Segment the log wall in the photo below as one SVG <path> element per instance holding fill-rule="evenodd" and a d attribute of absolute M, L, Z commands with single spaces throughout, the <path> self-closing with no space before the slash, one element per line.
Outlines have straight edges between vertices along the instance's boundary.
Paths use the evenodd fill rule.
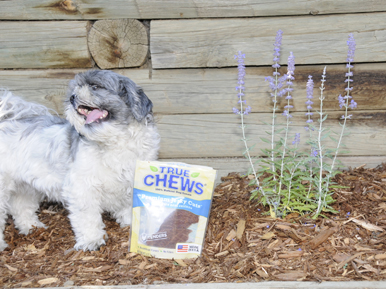
<path fill-rule="evenodd" d="M 82 0 L 14 0 L 0 2 L 0 86 L 11 90 L 29 100 L 42 103 L 62 114 L 62 103 L 67 83 L 77 73 L 92 68 L 112 69 L 129 77 L 142 86 L 146 94 L 152 99 L 162 140 L 160 158 L 164 160 L 179 160 L 194 164 L 210 165 L 219 170 L 220 176 L 232 171 L 244 172 L 249 166 L 242 157 L 243 145 L 240 141 L 239 118 L 231 112 L 237 101 L 235 89 L 237 78 L 237 64 L 233 56 L 240 49 L 246 54 L 246 99 L 253 112 L 246 117 L 250 145 L 256 144 L 252 153 L 258 157 L 265 145 L 260 139 L 270 127 L 262 122 L 270 122 L 272 107 L 268 84 L 264 79 L 273 73 L 271 66 L 274 41 L 277 29 L 283 30 L 281 64 L 285 63 L 290 51 L 294 52 L 296 64 L 293 100 L 294 109 L 291 134 L 304 131 L 306 93 L 305 88 L 308 75 L 312 75 L 316 83 L 314 93 L 317 98 L 323 68 L 327 66 L 326 98 L 324 107 L 329 113 L 327 125 L 338 132 L 341 113 L 337 101 L 337 96 L 344 93 L 347 49 L 346 41 L 349 33 L 353 33 L 357 43 L 355 57 L 354 79 L 352 95 L 358 105 L 348 126 L 352 133 L 344 139 L 350 153 L 341 158 L 346 166 L 368 165 L 375 166 L 386 160 L 386 7 L 386 2 L 382 0 L 363 1 L 359 0 L 299 0 L 286 1 L 242 0 L 238 1 L 220 0 L 213 1 L 143 0 L 90 1 Z M 279 110 L 278 120 L 284 122 Z M 279 71 L 286 73 L 285 64 Z M 316 98 L 314 107 L 319 106 Z"/>

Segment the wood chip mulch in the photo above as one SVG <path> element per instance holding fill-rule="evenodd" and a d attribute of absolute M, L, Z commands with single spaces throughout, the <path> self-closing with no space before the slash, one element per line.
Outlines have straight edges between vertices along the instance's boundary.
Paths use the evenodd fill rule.
<path fill-rule="evenodd" d="M 66 210 L 57 204 L 43 203 L 40 210 L 40 219 L 47 225 L 48 229 L 37 229 L 27 236 L 19 235 L 10 217 L 5 231 L 6 240 L 10 246 L 0 254 L 0 287 L 47 287 L 77 285 L 104 285 L 149 284 L 205 282 L 257 282 L 265 280 L 287 281 L 300 280 L 315 281 L 384 280 L 386 275 L 386 206 L 386 163 L 373 169 L 355 168 L 337 176 L 336 181 L 347 188 L 338 190 L 335 195 L 336 200 L 334 207 L 340 213 L 315 220 L 296 214 L 289 215 L 284 219 L 272 219 L 266 214 L 268 209 L 249 201 L 248 177 L 241 177 L 235 172 L 224 178 L 216 188 L 203 253 L 200 258 L 185 260 L 168 260 L 144 257 L 128 251 L 129 228 L 122 228 L 107 215 L 103 215 L 109 237 L 107 245 L 94 252 L 75 251 L 73 234 L 67 216 Z"/>

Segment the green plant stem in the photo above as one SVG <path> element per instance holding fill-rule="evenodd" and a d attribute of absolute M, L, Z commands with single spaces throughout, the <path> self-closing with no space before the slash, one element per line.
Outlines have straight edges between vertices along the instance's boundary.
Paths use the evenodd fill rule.
<path fill-rule="evenodd" d="M 295 166 L 292 171 L 290 176 L 290 180 L 288 188 L 288 196 L 287 203 L 286 207 L 288 208 L 291 195 L 291 191 L 293 176 L 296 171 L 296 170 L 298 167 L 302 162 L 302 160 L 300 160 Z"/>
<path fill-rule="evenodd" d="M 247 140 L 245 134 L 244 116 L 243 111 L 243 102 L 241 96 L 239 96 L 240 104 L 240 114 L 241 120 L 242 136 L 242 140 L 245 146 L 246 150 L 245 152 L 250 163 L 251 168 L 256 182 L 256 184 L 261 193 L 265 196 L 264 190 L 261 188 L 259 180 L 257 176 L 257 174 L 253 164 L 252 159 L 249 152 L 249 148 L 247 144 Z M 241 95 L 241 89 L 239 90 L 240 94 L 238 95 Z"/>
<path fill-rule="evenodd" d="M 338 142 L 337 146 L 332 163 L 331 168 L 327 177 L 326 184 L 326 190 L 328 190 L 329 183 L 332 176 L 332 174 L 335 164 L 335 162 L 337 158 L 339 148 L 341 144 L 344 133 L 345 128 L 347 120 L 348 109 L 349 103 L 349 95 L 350 89 L 349 91 L 350 85 L 350 76 L 348 76 L 347 87 L 346 100 L 344 118 L 342 128 Z M 350 62 L 348 62 L 348 73 L 350 73 Z"/>
<path fill-rule="evenodd" d="M 310 179 L 312 179 L 313 173 L 313 169 L 312 164 L 313 166 L 312 160 L 311 158 L 310 165 L 310 170 L 309 168 L 310 175 Z M 307 195 L 307 197 L 308 199 L 312 188 L 312 183 L 313 182 L 309 181 L 309 187 Z M 310 125 L 308 122 L 309 132 L 310 137 L 309 135 L 310 140 L 312 140 L 312 130 Z M 312 156 L 313 150 L 312 151 L 312 146 L 311 144 L 310 155 L 311 156 Z M 309 116 L 308 114 L 308 120 L 312 119 L 311 118 L 310 114 Z M 308 112 L 310 113 L 310 111 L 308 108 Z"/>
<path fill-rule="evenodd" d="M 323 128 L 322 129 L 323 117 L 323 103 L 324 97 L 323 92 L 325 88 L 324 87 L 324 86 L 326 67 L 325 67 L 323 72 L 322 79 L 322 83 L 320 88 L 321 92 L 320 101 L 320 109 L 319 113 L 320 117 L 319 124 L 318 138 L 319 158 L 320 159 L 319 164 L 320 168 L 319 169 L 319 180 L 318 189 L 319 193 L 318 200 L 318 205 L 317 210 L 314 216 L 315 219 L 319 214 L 321 210 L 322 200 L 323 189 L 322 184 L 323 180 L 322 176 L 323 170 L 323 155 L 321 141 L 321 136 Z"/>
<path fill-rule="evenodd" d="M 280 199 L 281 194 L 282 178 L 283 180 L 284 163 L 285 157 L 287 144 L 288 134 L 290 121 L 289 120 L 289 112 L 290 100 L 288 97 L 287 101 L 288 113 L 286 122 L 285 135 L 283 147 L 283 150 L 281 158 L 281 167 L 280 171 L 279 188 L 278 186 L 279 191 L 278 196 L 279 194 L 279 201 Z M 290 94 L 288 90 L 287 96 L 290 96 Z"/>
<path fill-rule="evenodd" d="M 274 151 L 274 147 L 275 127 L 275 121 L 277 106 L 277 87 L 274 92 L 274 105 L 272 117 L 272 122 L 271 141 L 271 155 L 272 169 L 273 173 L 277 172 L 276 171 L 275 165 L 274 160 L 275 162 Z M 279 69 L 275 68 L 275 84 L 276 88 L 278 84 L 278 70 Z M 276 178 L 275 174 L 273 174 L 273 179 L 276 180 Z M 275 187 L 275 193 L 276 191 L 276 185 Z"/>

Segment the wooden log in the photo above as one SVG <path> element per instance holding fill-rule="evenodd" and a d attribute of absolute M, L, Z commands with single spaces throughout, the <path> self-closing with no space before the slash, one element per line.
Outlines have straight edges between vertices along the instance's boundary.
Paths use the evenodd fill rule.
<path fill-rule="evenodd" d="M 222 69 L 201 69 L 153 70 L 151 78 L 147 69 L 122 69 L 115 71 L 129 77 L 142 87 L 154 104 L 154 110 L 157 114 L 230 113 L 233 107 L 238 105 L 235 88 L 237 80 L 237 68 L 226 68 Z M 73 78 L 75 74 L 84 70 L 55 69 L 57 70 L 19 70 L 15 71 L 7 70 L 0 71 L 0 87 L 5 87 L 30 100 L 40 102 L 62 113 L 62 98 L 65 94 L 68 81 Z M 361 110 L 381 110 L 386 109 L 385 93 L 386 89 L 384 64 L 359 64 L 354 67 L 354 78 L 352 95 Z M 272 106 L 268 83 L 264 81 L 264 77 L 270 75 L 274 71 L 270 68 L 246 68 L 246 103 L 252 107 L 252 112 L 271 112 Z M 315 83 L 314 96 L 315 108 L 319 107 L 319 96 L 320 76 L 324 66 L 320 65 L 300 66 L 296 68 L 293 94 L 295 111 L 305 111 L 306 92 L 305 87 L 308 75 L 313 75 Z M 327 65 L 326 97 L 324 108 L 329 111 L 338 109 L 337 95 L 344 93 L 345 84 L 343 79 L 346 71 L 345 65 Z M 280 99 L 280 109 L 284 106 L 284 99 Z M 285 74 L 285 67 L 280 71 Z"/>
<path fill-rule="evenodd" d="M 117 20 L 101 20 L 94 23 L 89 33 L 88 40 L 89 49 L 93 58 L 98 66 L 103 69 L 113 68 L 136 67 L 141 66 L 146 60 L 148 52 L 148 38 L 145 26 L 137 20 L 131 19 L 121 19 Z"/>
<path fill-rule="evenodd" d="M 310 16 L 271 18 L 218 19 L 177 20 L 157 20 L 151 22 L 151 51 L 153 68 L 174 68 L 215 67 L 237 66 L 232 56 L 239 50 L 246 54 L 245 65 L 272 65 L 273 44 L 275 40 L 276 32 L 280 29 L 284 30 L 282 45 L 282 62 L 285 63 L 290 51 L 294 53 L 296 64 L 342 63 L 346 61 L 347 50 L 346 41 L 349 33 L 353 32 L 357 43 L 355 55 L 355 62 L 373 62 L 386 61 L 383 44 L 386 40 L 386 22 L 382 21 L 386 18 L 386 13 L 375 13 L 371 14 L 353 14 L 320 16 L 316 17 Z"/>
<path fill-rule="evenodd" d="M 372 0 L 371 3 L 359 0 L 351 0 L 348 6 L 345 0 L 306 0 L 284 1 L 251 0 L 233 1 L 225 0 L 207 1 L 187 0 L 183 1 L 175 0 L 162 1 L 156 0 L 115 0 L 113 6 L 111 3 L 101 0 L 90 1 L 80 0 L 59 0 L 55 1 L 49 0 L 15 0 L 11 1 L 0 1 L 0 19 L 11 20 L 31 20 L 74 19 L 117 19 L 124 18 L 147 19 L 194 18 L 233 17 L 252 17 L 261 16 L 321 14 L 330 14 L 385 11 L 384 1 L 380 0 Z"/>
<path fill-rule="evenodd" d="M 192 114 L 190 115 L 169 115 L 159 116 L 158 127 L 161 134 L 161 158 L 167 158 L 223 157 L 239 156 L 246 150 L 241 139 L 240 121 L 238 116 L 233 114 Z M 344 137 L 343 141 L 351 155 L 363 156 L 368 155 L 384 155 L 386 139 L 386 111 L 353 111 L 351 120 L 347 121 L 347 130 L 350 134 Z M 269 144 L 261 141 L 261 137 L 266 138 L 271 137 L 267 134 L 271 129 L 272 114 L 263 113 L 249 114 L 245 121 L 247 126 L 246 130 L 249 146 L 256 145 L 251 151 L 252 156 L 263 156 L 261 149 L 268 148 Z M 306 119 L 303 113 L 294 113 L 291 121 L 290 142 L 292 142 L 295 133 L 303 134 L 300 147 L 304 150 L 309 150 L 310 146 L 305 144 L 306 136 L 304 128 Z M 341 128 L 338 120 L 343 112 L 330 112 L 324 126 L 338 133 Z M 337 145 L 327 138 L 323 143 L 328 148 L 333 148 Z M 284 116 L 278 115 L 275 123 L 285 123 Z M 338 136 L 331 134 L 336 138 Z"/>
<path fill-rule="evenodd" d="M 79 22 L 58 21 L 46 22 L 6 22 L 1 22 L 0 29 L 0 68 L 88 68 L 92 67 L 92 62 L 88 51 L 87 42 L 87 21 Z"/>

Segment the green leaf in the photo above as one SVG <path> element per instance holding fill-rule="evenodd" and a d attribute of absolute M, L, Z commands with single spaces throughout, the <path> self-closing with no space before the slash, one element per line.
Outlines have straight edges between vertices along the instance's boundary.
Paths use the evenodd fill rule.
<path fill-rule="evenodd" d="M 327 119 L 328 115 L 327 113 L 323 118 L 322 121 L 323 122 Z"/>
<path fill-rule="evenodd" d="M 265 138 L 260 138 L 263 142 L 270 143 L 271 143 L 271 141 Z"/>
<path fill-rule="evenodd" d="M 150 168 L 153 172 L 157 172 L 158 170 L 158 168 L 153 166 L 150 166 Z"/>
<path fill-rule="evenodd" d="M 193 178 L 195 178 L 199 176 L 201 174 L 199 173 L 195 172 L 197 173 L 192 173 L 191 176 Z"/>

